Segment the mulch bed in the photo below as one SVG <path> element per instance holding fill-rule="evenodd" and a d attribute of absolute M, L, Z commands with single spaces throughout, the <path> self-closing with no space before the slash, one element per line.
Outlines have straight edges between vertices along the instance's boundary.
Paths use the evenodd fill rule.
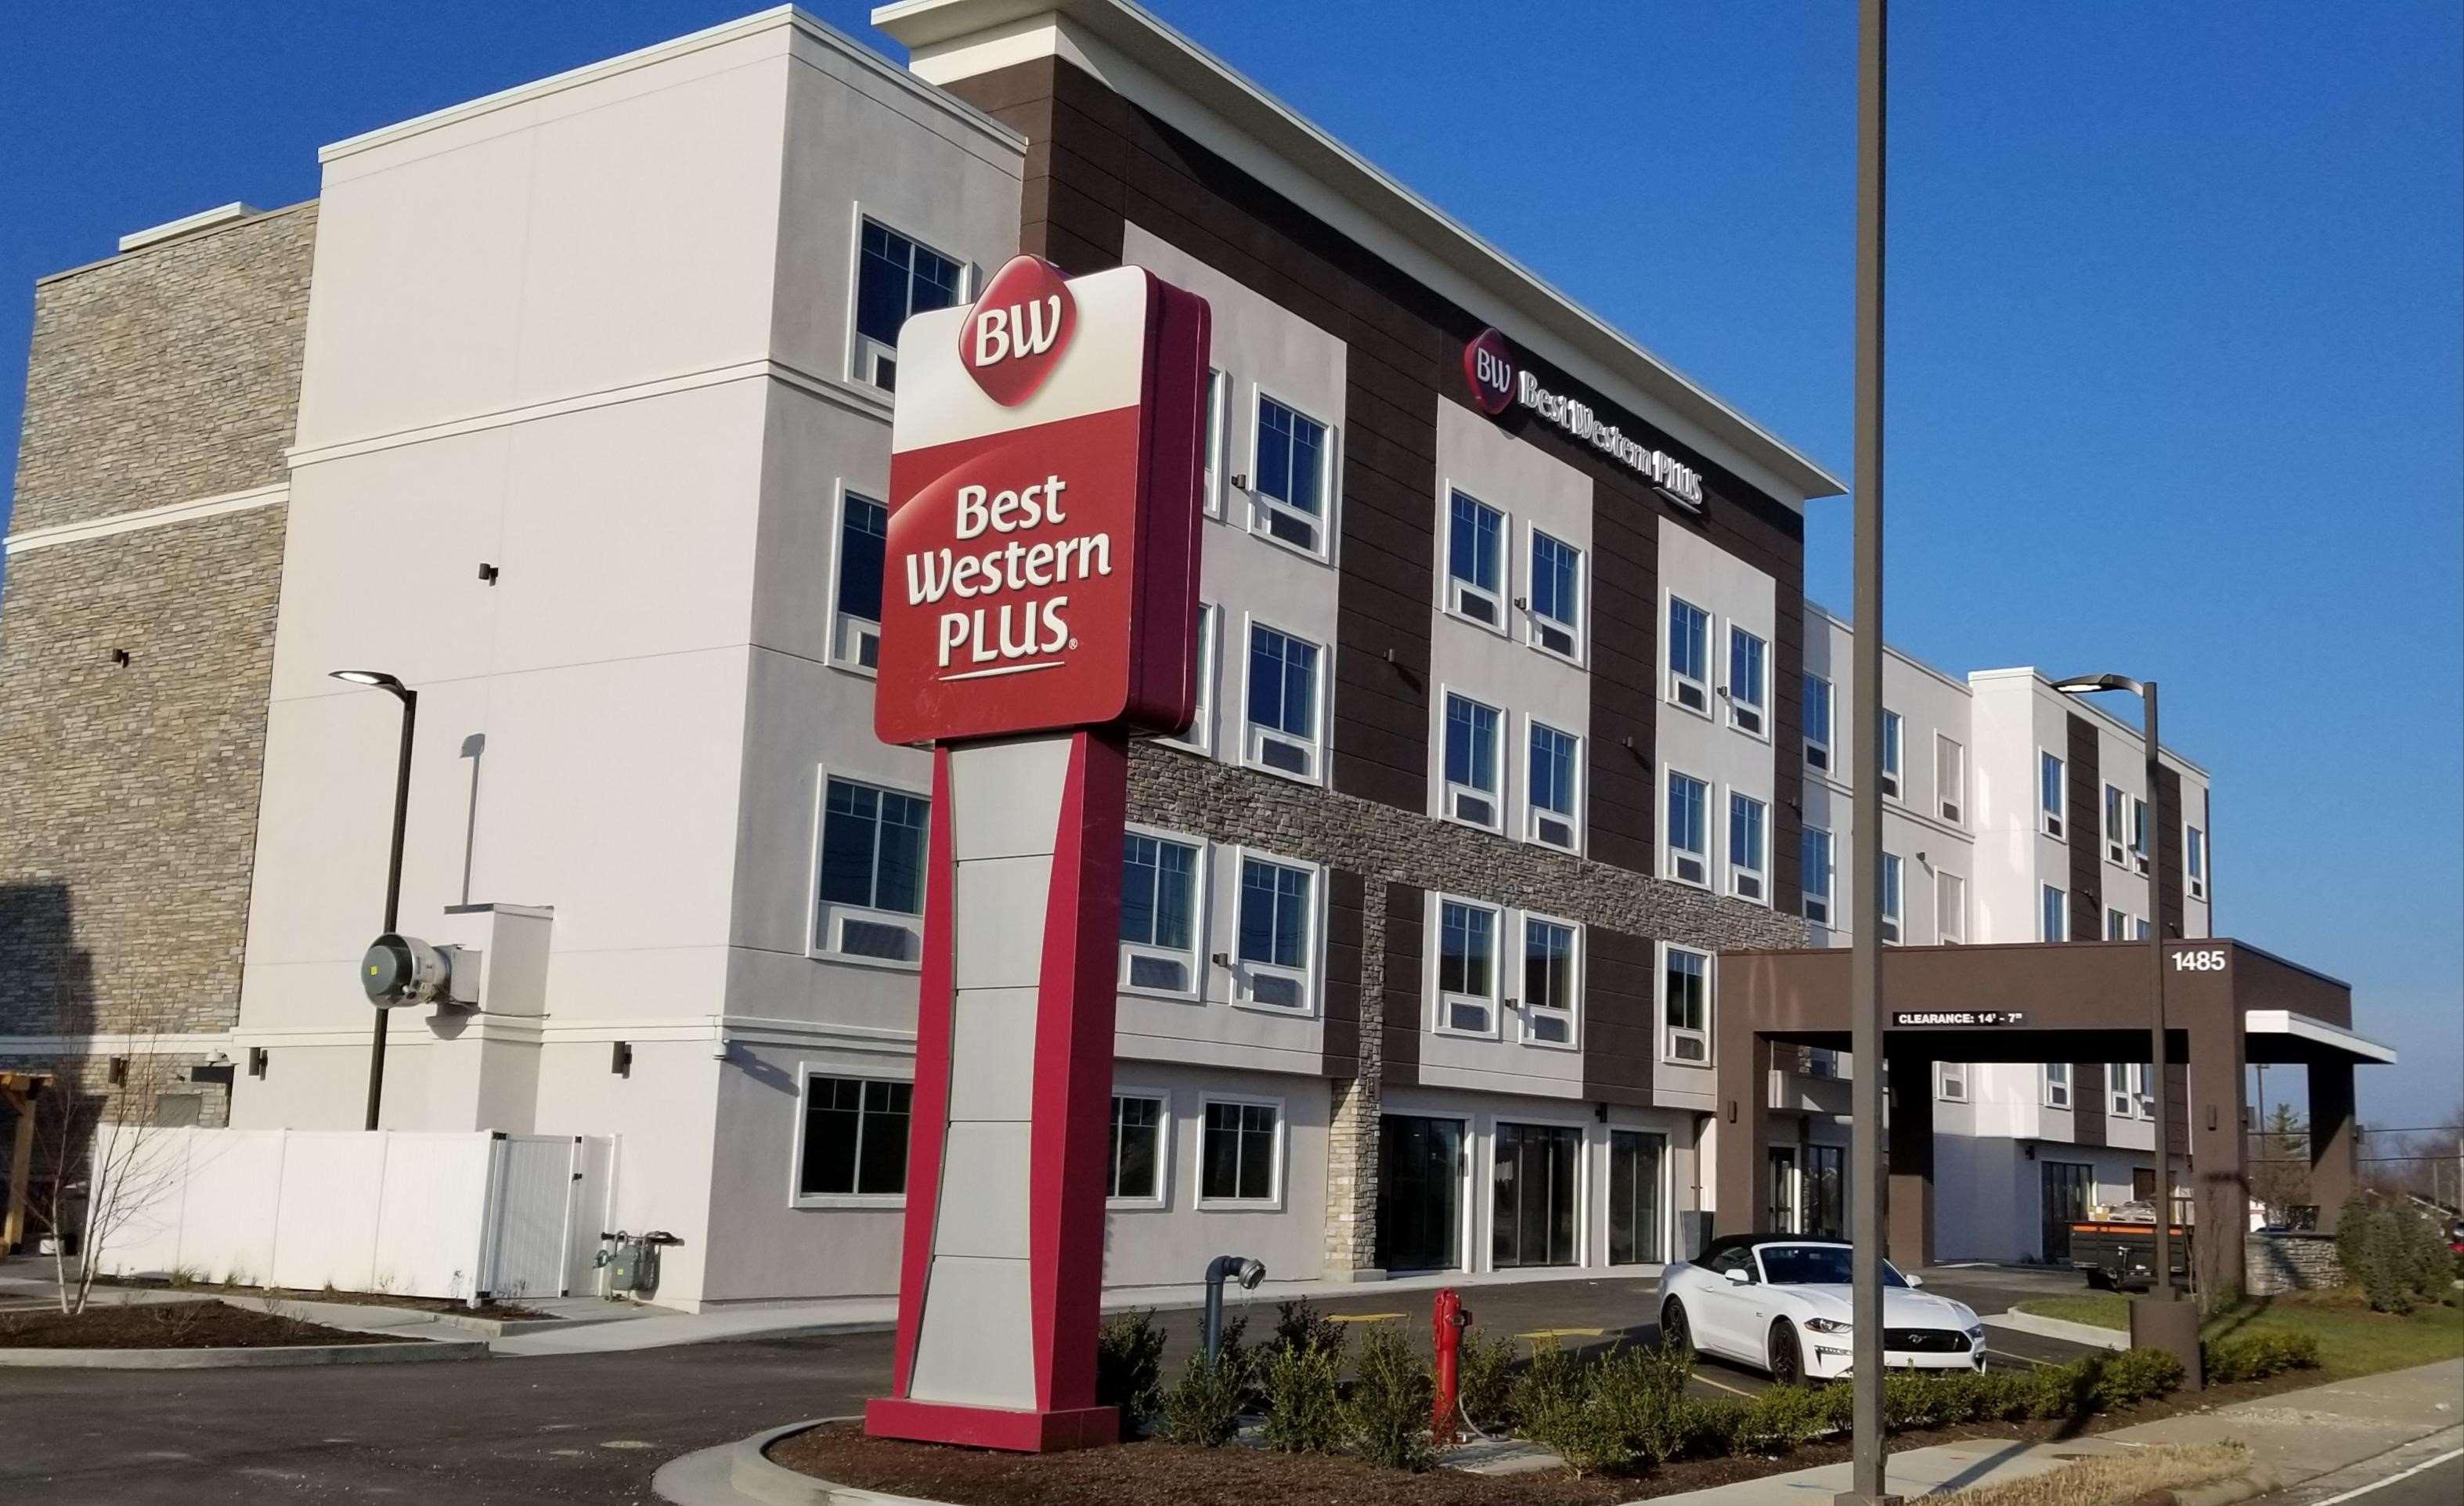
<path fill-rule="evenodd" d="M 1679 1461 L 1639 1476 L 1574 1477 L 1562 1470 L 1492 1476 L 1441 1469 L 1419 1474 L 1390 1471 L 1353 1457 L 1287 1455 L 1247 1447 L 1206 1449 L 1151 1442 L 1044 1455 L 1012 1454 L 869 1437 L 851 1421 L 828 1425 L 782 1439 L 767 1451 L 774 1463 L 833 1483 L 973 1506 L 1595 1506 L 1687 1492 L 1844 1461 L 1852 1452 L 1845 1439 L 1810 1445 L 1779 1457 L 1749 1456 Z M 1893 1435 L 1893 1453 L 1963 1439 L 2050 1442 L 2321 1384 L 2317 1371 L 2181 1394 L 2122 1412 L 2073 1421 L 1975 1424 Z"/>
<path fill-rule="evenodd" d="M 474 1309 L 462 1299 L 329 1290 L 279 1289 L 208 1283 L 189 1283 L 182 1287 L 164 1280 L 123 1279 L 97 1284 L 149 1290 L 171 1290 L 268 1298 L 284 1301 L 311 1301 L 389 1307 L 429 1312 L 457 1314 L 495 1319 L 553 1319 L 559 1316 L 510 1302 L 486 1301 Z"/>
<path fill-rule="evenodd" d="M 0 1348 L 182 1349 L 421 1342 L 416 1339 L 353 1333 L 206 1299 L 202 1301 L 94 1305 L 81 1315 L 64 1315 L 55 1308 L 0 1313 Z"/>

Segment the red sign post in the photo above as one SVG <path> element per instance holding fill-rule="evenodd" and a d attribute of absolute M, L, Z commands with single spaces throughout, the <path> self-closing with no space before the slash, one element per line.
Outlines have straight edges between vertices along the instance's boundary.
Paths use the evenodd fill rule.
<path fill-rule="evenodd" d="M 901 331 L 876 720 L 883 740 L 934 745 L 935 782 L 893 1395 L 868 1404 L 870 1433 L 1033 1451 L 1107 1443 L 1118 1437 L 1117 1411 L 1095 1405 L 1094 1384 L 1129 737 L 1182 730 L 1195 713 L 1202 410 L 1211 318 L 1205 301 L 1130 267 L 1066 281 L 1042 259 L 1020 255 L 1001 270 L 975 305 L 917 316 Z"/>

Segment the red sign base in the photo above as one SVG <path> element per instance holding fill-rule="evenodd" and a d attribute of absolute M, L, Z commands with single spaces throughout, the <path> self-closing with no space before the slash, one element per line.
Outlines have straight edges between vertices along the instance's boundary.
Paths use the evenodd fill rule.
<path fill-rule="evenodd" d="M 873 1398 L 866 1404 L 865 1429 L 870 1435 L 943 1444 L 979 1447 L 1023 1452 L 1047 1452 L 1114 1445 L 1119 1441 L 1120 1416 L 1117 1407 L 1104 1406 L 1038 1411 L 1021 1411 L 894 1398 Z"/>

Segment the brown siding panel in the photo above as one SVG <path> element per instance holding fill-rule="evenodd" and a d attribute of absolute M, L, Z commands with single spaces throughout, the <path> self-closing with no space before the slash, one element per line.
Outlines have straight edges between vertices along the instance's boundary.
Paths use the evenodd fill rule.
<path fill-rule="evenodd" d="M 2150 818 L 2156 822 L 2155 841 L 2158 860 L 2167 877 L 2159 898 L 2162 933 L 2169 937 L 2183 935 L 2186 921 L 2183 821 L 2183 785 L 2178 771 L 2159 765 L 2156 808 Z"/>
<path fill-rule="evenodd" d="M 2066 828 L 2070 871 L 2070 933 L 2073 941 L 2101 940 L 2103 914 L 2101 859 L 2102 795 L 2099 733 L 2093 721 L 2073 712 L 2067 715 L 2066 778 L 2069 808 Z"/>
<path fill-rule="evenodd" d="M 1382 993 L 1382 1083 L 1387 1088 L 1417 1085 L 1422 1008 L 1421 989 L 1424 920 L 1424 892 L 1418 886 L 1391 882 L 1385 886 L 1384 983 Z"/>
<path fill-rule="evenodd" d="M 1322 1074 L 1339 1079 L 1356 1076 L 1359 1071 L 1361 1003 L 1366 919 L 1365 882 L 1358 873 L 1338 869 L 1329 872 L 1327 967 Z"/>
<path fill-rule="evenodd" d="M 2105 1075 L 2103 1063 L 2076 1063 L 2072 1065 L 2074 1141 L 2080 1145 L 2102 1146 L 2107 1143 L 2105 1120 Z"/>
<path fill-rule="evenodd" d="M 1583 1019 L 1584 1097 L 1593 1101 L 1631 1107 L 1650 1107 L 1655 1041 L 1655 944 L 1651 939 L 1595 926 L 1588 930 Z"/>

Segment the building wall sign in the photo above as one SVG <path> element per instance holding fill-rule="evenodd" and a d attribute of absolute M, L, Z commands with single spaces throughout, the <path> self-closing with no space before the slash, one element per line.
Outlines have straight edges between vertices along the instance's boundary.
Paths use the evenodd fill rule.
<path fill-rule="evenodd" d="M 1984 1010 L 1976 1011 L 1894 1011 L 1891 1022 L 1894 1027 L 1956 1027 L 1970 1028 L 2018 1026 L 2025 1023 L 2025 1011 Z"/>
<path fill-rule="evenodd" d="M 1573 397 L 1547 389 L 1531 372 L 1521 368 L 1502 332 L 1492 327 L 1484 330 L 1464 346 L 1464 374 L 1476 405 L 1492 416 L 1502 415 L 1509 406 L 1520 405 L 1642 475 L 1670 498 L 1699 512 L 1705 504 L 1700 473 L 1667 454 L 1628 436 L 1616 425 L 1602 422 L 1594 408 Z"/>

